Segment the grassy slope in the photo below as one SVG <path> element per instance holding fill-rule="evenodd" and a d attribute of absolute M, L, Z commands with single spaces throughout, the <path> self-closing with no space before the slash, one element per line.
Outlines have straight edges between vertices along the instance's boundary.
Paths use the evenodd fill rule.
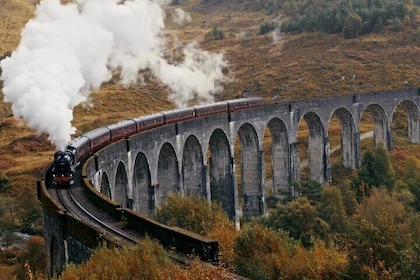
<path fill-rule="evenodd" d="M 420 47 L 410 40 L 414 30 L 408 29 L 400 33 L 390 33 L 376 34 L 353 40 L 345 40 L 339 35 L 314 34 L 294 35 L 277 35 L 275 41 L 273 35 L 257 36 L 261 24 L 272 19 L 263 12 L 248 12 L 240 7 L 230 7 L 231 3 L 222 7 L 206 7 L 201 4 L 191 2 L 183 6 L 192 15 L 192 22 L 182 27 L 174 27 L 168 15 L 168 26 L 171 30 L 171 34 L 178 36 L 182 42 L 199 41 L 201 47 L 214 52 L 223 52 L 229 62 L 229 76 L 233 79 L 216 99 L 224 100 L 242 96 L 245 91 L 253 95 L 285 100 L 354 93 L 405 87 L 420 87 L 420 78 L 418 68 L 420 64 Z M 138 85 L 126 88 L 114 83 L 107 84 L 92 94 L 93 107 L 79 106 L 74 111 L 74 125 L 80 133 L 111 122 L 144 114 L 172 108 L 172 104 L 166 100 L 167 90 L 162 86 L 150 81 L 146 87 Z M 16 193 L 19 188 L 32 188 L 41 170 L 51 159 L 53 151 L 45 136 L 39 137 L 20 121 L 11 117 L 10 105 L 0 101 L 0 168 L 12 181 Z M 20 30 L 32 15 L 34 7 L 29 1 L 19 0 L 0 0 L 0 56 L 7 51 L 13 51 L 19 43 Z M 222 30 L 227 37 L 223 40 L 204 41 L 204 35 L 215 26 Z"/>

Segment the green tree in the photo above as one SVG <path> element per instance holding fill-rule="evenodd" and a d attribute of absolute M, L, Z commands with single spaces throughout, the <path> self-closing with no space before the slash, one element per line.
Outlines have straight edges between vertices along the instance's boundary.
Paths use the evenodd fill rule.
<path fill-rule="evenodd" d="M 322 196 L 320 202 L 317 206 L 319 212 L 319 216 L 328 223 L 332 232 L 342 233 L 346 230 L 348 225 L 348 221 L 346 213 L 346 210 L 341 192 L 339 188 L 330 186 L 325 186 L 322 192 Z"/>
<path fill-rule="evenodd" d="M 355 214 L 357 211 L 358 201 L 357 203 L 355 191 L 351 189 L 351 188 L 347 186 L 344 186 L 341 188 L 341 192 L 347 216 L 351 216 Z"/>
<path fill-rule="evenodd" d="M 362 182 L 366 184 L 370 187 L 371 186 L 377 186 L 378 180 L 380 179 L 377 179 L 379 171 L 375 169 L 375 162 L 374 155 L 372 151 L 367 151 L 364 156 L 362 162 L 361 166 L 358 171 L 358 174 L 356 182 L 357 186 L 356 185 L 357 189 L 361 183 Z M 366 195 L 370 194 L 369 193 L 369 190 L 368 189 Z"/>
<path fill-rule="evenodd" d="M 286 15 L 287 20 L 282 22 L 281 29 L 282 32 L 291 33 L 312 32 L 320 30 L 327 33 L 334 34 L 342 32 L 345 38 L 355 38 L 373 31 L 378 33 L 385 25 L 392 24 L 395 19 L 397 19 L 405 24 L 411 24 L 415 23 L 416 14 L 418 10 L 414 7 L 411 1 L 402 2 L 389 0 L 358 1 L 286 1 L 281 4 L 283 13 Z"/>
<path fill-rule="evenodd" d="M 275 230 L 278 230 L 282 229 L 288 232 L 290 236 L 298 240 L 300 240 L 305 247 L 311 247 L 313 238 L 324 238 L 329 230 L 328 224 L 322 219 L 319 216 L 318 210 L 310 202 L 307 197 L 302 196 L 284 205 L 279 206 L 276 211 L 273 211 L 268 217 L 260 219 L 262 223 Z"/>
<path fill-rule="evenodd" d="M 349 39 L 353 39 L 358 37 L 360 32 L 362 28 L 362 20 L 360 16 L 354 13 L 352 13 L 345 19 L 343 28 L 343 32 L 344 38 Z"/>
<path fill-rule="evenodd" d="M 403 30 L 403 25 L 400 19 L 399 18 L 395 18 L 391 20 L 390 26 L 390 30 L 394 32 L 399 32 Z"/>
<path fill-rule="evenodd" d="M 296 182 L 298 181 L 292 181 L 291 184 L 294 188 L 295 193 L 296 191 L 301 196 L 306 196 L 309 200 L 313 201 L 317 201 L 320 199 L 323 187 L 322 184 L 317 181 L 313 180 L 308 180 L 306 181 L 302 181 Z"/>
<path fill-rule="evenodd" d="M 375 172 L 373 173 L 374 177 L 374 182 L 373 186 L 383 186 L 390 190 L 394 187 L 395 181 L 395 173 L 390 162 L 390 157 L 389 157 L 385 148 L 383 144 L 380 144 L 375 151 L 374 156 L 374 168 Z"/>
<path fill-rule="evenodd" d="M 390 163 L 390 159 L 383 145 L 384 144 L 380 144 L 374 152 L 370 151 L 367 151 L 364 156 L 361 166 L 356 177 L 353 181 L 353 188 L 356 192 L 356 195 L 359 202 L 362 200 L 364 196 L 369 196 L 372 187 L 379 187 L 383 186 L 390 190 L 394 187 L 395 181 L 395 173 Z"/>
<path fill-rule="evenodd" d="M 386 7 L 386 14 L 388 19 L 398 18 L 403 19 L 408 13 L 408 8 L 403 3 L 395 1 L 390 1 Z"/>

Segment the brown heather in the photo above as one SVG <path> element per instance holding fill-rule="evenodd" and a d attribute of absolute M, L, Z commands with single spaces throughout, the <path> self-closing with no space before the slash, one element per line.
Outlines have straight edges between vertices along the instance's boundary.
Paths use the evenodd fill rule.
<path fill-rule="evenodd" d="M 178 36 L 181 42 L 199 41 L 201 48 L 214 52 L 223 52 L 229 63 L 226 73 L 232 80 L 217 97 L 217 101 L 241 97 L 246 93 L 278 101 L 340 95 L 408 87 L 420 87 L 420 45 L 412 40 L 419 28 L 406 27 L 400 32 L 385 31 L 350 40 L 345 40 L 341 34 L 332 35 L 321 33 L 290 35 L 279 34 L 274 42 L 272 35 L 257 35 L 261 24 L 274 19 L 264 11 L 252 9 L 249 1 L 226 1 L 219 5 L 212 1 L 187 0 L 181 2 L 181 6 L 192 15 L 192 22 L 182 27 L 173 26 L 168 16 L 167 26 L 171 34 Z M 419 182 L 417 172 L 420 167 L 420 153 L 417 145 L 407 144 L 405 126 L 399 120 L 393 120 L 393 129 L 396 148 L 390 153 L 396 174 L 402 177 L 396 184 L 399 195 L 376 191 L 359 206 L 360 214 L 351 221 L 360 231 L 350 233 L 353 240 L 344 240 L 339 248 L 317 240 L 312 248 L 307 249 L 285 240 L 276 247 L 281 251 L 263 255 L 259 252 L 261 237 L 269 244 L 279 237 L 265 228 L 259 228 L 257 232 L 235 232 L 230 225 L 219 220 L 207 236 L 219 239 L 222 249 L 222 258 L 226 266 L 231 267 L 238 255 L 247 253 L 258 262 L 266 259 L 264 275 L 270 272 L 285 279 L 339 279 L 346 265 L 348 274 L 352 271 L 364 271 L 366 279 L 389 279 L 390 275 L 398 276 L 398 262 L 405 259 L 390 258 L 386 251 L 388 243 L 393 248 L 401 248 L 400 240 L 393 235 L 393 240 L 384 240 L 378 229 L 388 229 L 391 234 L 406 234 L 410 231 L 419 233 L 417 216 L 395 221 L 384 215 L 380 221 L 369 221 L 374 214 L 365 207 L 371 203 L 377 204 L 390 200 L 404 218 L 407 213 L 397 201 L 397 197 L 407 205 L 413 201 L 413 197 L 405 191 Z M 181 268 L 168 261 L 163 255 L 162 247 L 150 240 L 146 240 L 137 248 L 125 248 L 120 251 L 103 248 L 96 250 L 91 260 L 80 266 L 70 265 L 62 279 L 234 279 L 223 267 L 208 267 L 194 261 L 189 268 Z M 1 196 L 18 197 L 29 190 L 35 190 L 36 181 L 44 168 L 52 160 L 53 148 L 44 135 L 39 136 L 21 121 L 14 118 L 10 104 L 3 102 L 3 95 L 0 90 L 0 174 L 6 175 L 10 181 L 10 188 Z M 147 86 L 135 85 L 125 88 L 113 80 L 91 94 L 92 106 L 79 106 L 75 108 L 73 125 L 78 129 L 77 134 L 120 120 L 173 108 L 172 104 L 167 100 L 167 88 L 147 78 Z M 19 42 L 21 29 L 32 16 L 37 0 L 0 0 L 0 57 L 14 50 Z M 0 275 L 6 279 L 12 279 L 17 266 L 27 272 L 27 279 L 46 279 L 38 269 L 35 275 L 33 264 L 25 262 L 16 265 L 17 252 L 1 253 L 4 266 L 0 264 Z M 350 171 L 338 169 L 339 156 L 332 156 L 334 180 L 338 182 L 348 182 L 348 178 L 341 178 Z M 216 27 L 226 35 L 223 40 L 205 40 L 205 35 Z M 374 252 L 375 241 L 387 242 L 379 253 L 367 256 L 367 265 L 363 263 L 366 252 Z M 372 128 L 371 115 L 365 114 L 360 133 L 369 132 Z M 255 244 L 250 252 L 233 251 L 241 239 L 246 238 L 246 247 Z M 300 125 L 299 140 L 305 146 L 306 126 L 304 122 Z M 338 121 L 333 119 L 329 128 L 332 134 L 339 134 Z M 372 146 L 370 139 L 362 141 L 362 150 Z M 293 253 L 286 254 L 282 246 L 294 247 Z M 341 140 L 331 137 L 331 147 L 338 145 Z M 413 248 L 407 249 L 407 256 L 416 255 Z M 414 268 L 417 264 L 404 260 Z M 264 144 L 269 146 L 269 134 Z M 305 149 L 300 153 L 305 159 Z M 373 237 L 368 242 L 364 236 Z M 383 259 L 375 258 L 383 254 Z M 391 268 L 388 263 L 396 263 Z M 382 260 L 388 257 L 387 264 Z"/>

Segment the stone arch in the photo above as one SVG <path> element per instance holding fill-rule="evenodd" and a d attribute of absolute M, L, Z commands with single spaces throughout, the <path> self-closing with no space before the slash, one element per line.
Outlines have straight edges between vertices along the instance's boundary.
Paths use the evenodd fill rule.
<path fill-rule="evenodd" d="M 262 199 L 261 178 L 262 166 L 261 157 L 259 149 L 259 143 L 257 134 L 254 128 L 251 124 L 247 123 L 241 126 L 238 131 L 238 134 L 240 142 L 240 164 L 235 165 L 241 169 L 241 184 L 238 184 L 239 206 L 243 214 L 247 219 L 255 216 L 260 216 L 263 212 Z"/>
<path fill-rule="evenodd" d="M 220 204 L 231 219 L 235 216 L 235 212 L 234 189 L 232 173 L 232 157 L 228 139 L 225 133 L 220 129 L 216 129 L 211 135 L 209 143 L 209 153 L 210 155 L 208 164 L 209 168 L 210 186 L 211 200 L 220 203 Z"/>
<path fill-rule="evenodd" d="M 374 121 L 374 143 L 376 148 L 380 143 L 383 143 L 385 148 L 389 150 L 390 149 L 392 148 L 392 141 L 390 135 L 390 131 L 388 123 L 388 118 L 385 112 L 385 111 L 380 105 L 376 104 L 371 104 L 366 107 L 364 111 L 368 110 L 372 113 Z M 364 113 L 362 112 L 361 116 Z"/>
<path fill-rule="evenodd" d="M 54 235 L 51 240 L 50 249 L 50 274 L 51 276 L 59 274 L 61 271 L 61 258 L 59 244 L 57 239 Z"/>
<path fill-rule="evenodd" d="M 115 181 L 114 197 L 114 201 L 118 202 L 123 208 L 128 207 L 128 198 L 127 194 L 128 186 L 128 179 L 126 170 L 125 166 L 123 162 L 119 162 L 117 169 L 117 171 Z"/>
<path fill-rule="evenodd" d="M 286 193 L 289 189 L 289 183 L 290 179 L 289 174 L 290 170 L 289 149 L 289 138 L 286 126 L 283 121 L 277 118 L 274 118 L 269 121 L 266 128 L 270 131 L 271 137 L 270 155 L 271 161 L 271 173 L 273 192 L 274 196 L 281 196 Z"/>
<path fill-rule="evenodd" d="M 204 159 L 203 155 L 202 148 L 198 140 L 195 136 L 191 135 L 187 139 L 184 146 L 183 152 L 182 167 L 182 171 L 183 181 L 185 193 L 188 196 L 199 196 L 205 198 L 207 197 L 206 186 L 206 169 L 204 165 Z"/>
<path fill-rule="evenodd" d="M 179 182 L 178 163 L 175 151 L 173 147 L 170 143 L 166 142 L 161 148 L 159 155 L 158 162 L 158 171 L 157 175 L 158 184 L 158 188 L 156 191 L 156 204 L 158 205 L 165 200 L 170 193 L 179 193 Z"/>
<path fill-rule="evenodd" d="M 111 199 L 112 199 L 111 190 L 109 180 L 107 174 L 104 172 L 102 175 L 101 181 L 100 192 L 106 196 L 107 197 Z"/>
<path fill-rule="evenodd" d="M 330 125 L 331 118 L 335 115 L 338 119 L 340 124 L 340 140 L 341 158 L 341 162 L 343 166 L 347 168 L 354 169 L 357 167 L 357 143 L 356 128 L 355 121 L 353 116 L 347 109 L 343 108 L 337 108 L 330 117 L 329 124 Z M 333 135 L 329 135 L 330 138 Z"/>
<path fill-rule="evenodd" d="M 154 209 L 154 193 L 152 185 L 151 187 L 151 182 L 150 167 L 147 159 L 145 155 L 139 152 L 136 157 L 134 166 L 133 181 L 134 183 L 133 188 L 135 191 L 135 199 L 133 207 L 135 211 L 146 214 Z"/>
<path fill-rule="evenodd" d="M 309 131 L 308 140 L 308 157 L 309 179 L 324 183 L 326 178 L 325 177 L 327 167 L 325 163 L 325 134 L 324 127 L 320 118 L 315 112 L 309 112 L 302 117 L 306 122 L 308 126 Z"/>
<path fill-rule="evenodd" d="M 408 135 L 408 141 L 411 143 L 419 144 L 420 142 L 420 114 L 418 106 L 416 104 L 409 100 L 405 100 L 401 102 L 393 109 L 391 121 L 394 117 L 394 114 L 396 109 L 398 105 L 401 105 L 405 112 L 407 117 Z"/>

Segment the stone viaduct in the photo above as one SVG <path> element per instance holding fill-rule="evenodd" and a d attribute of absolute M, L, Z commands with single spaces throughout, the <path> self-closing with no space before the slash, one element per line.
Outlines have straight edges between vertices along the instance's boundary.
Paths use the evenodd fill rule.
<path fill-rule="evenodd" d="M 209 201 L 218 201 L 238 227 L 241 217 L 248 218 L 266 213 L 265 199 L 268 188 L 272 188 L 272 193 L 280 198 L 285 194 L 295 195 L 290 182 L 300 180 L 301 172 L 300 146 L 307 147 L 309 178 L 324 183 L 331 182 L 330 137 L 340 138 L 341 163 L 352 170 L 359 167 L 361 162 L 360 126 L 364 112 L 373 117 L 369 119 L 373 124 L 375 146 L 382 142 L 387 149 L 392 149 L 393 143 L 391 127 L 395 112 L 404 111 L 408 130 L 408 142 L 420 144 L 420 89 L 403 89 L 287 102 L 270 103 L 244 110 L 199 118 L 155 128 L 111 144 L 96 153 L 83 164 L 80 181 L 75 184 L 85 192 L 90 202 L 119 221 L 123 215 L 126 222 L 149 234 L 157 234 L 165 240 L 173 240 L 175 229 L 166 229 L 145 216 L 161 204 L 171 192 L 187 196 L 200 196 Z M 42 202 L 49 275 L 59 273 L 68 262 L 80 263 L 88 259 L 93 249 L 104 243 L 108 246 L 119 246 L 116 240 L 90 224 L 69 213 L 52 197 L 47 189 L 47 178 L 51 178 L 49 165 L 38 184 L 38 197 Z M 298 128 L 303 119 L 309 129 L 307 143 L 299 143 Z M 329 126 L 333 117 L 340 122 L 340 135 L 329 135 Z M 178 242 L 184 244 L 189 235 L 178 234 Z M 270 157 L 270 169 L 263 166 Z M 272 178 L 267 183 L 266 178 Z"/>
<path fill-rule="evenodd" d="M 291 191 L 290 182 L 294 180 L 300 180 L 300 169 L 298 131 L 299 124 L 304 118 L 309 129 L 308 142 L 308 158 L 309 178 L 323 183 L 331 182 L 330 148 L 328 130 L 330 121 L 333 116 L 338 118 L 341 128 L 341 162 L 345 167 L 353 169 L 358 168 L 361 162 L 360 125 L 362 114 L 367 111 L 372 113 L 374 125 L 374 144 L 382 142 L 388 150 L 393 148 L 391 128 L 392 121 L 397 105 L 405 111 L 408 125 L 408 140 L 412 143 L 420 143 L 420 89 L 403 89 L 297 101 L 272 103 L 257 107 L 231 113 L 194 119 L 153 129 L 120 141 L 106 147 L 95 154 L 95 159 L 88 168 L 88 177 L 96 189 L 121 205 L 142 213 L 148 213 L 157 207 L 172 192 L 188 196 L 197 195 L 220 203 L 230 217 L 238 223 L 240 218 L 258 216 L 265 213 L 266 179 L 266 171 L 264 167 L 264 153 L 271 152 L 271 173 L 273 194 L 278 195 Z M 271 137 L 271 149 L 265 151 L 263 147 L 264 134 L 269 130 Z"/>

